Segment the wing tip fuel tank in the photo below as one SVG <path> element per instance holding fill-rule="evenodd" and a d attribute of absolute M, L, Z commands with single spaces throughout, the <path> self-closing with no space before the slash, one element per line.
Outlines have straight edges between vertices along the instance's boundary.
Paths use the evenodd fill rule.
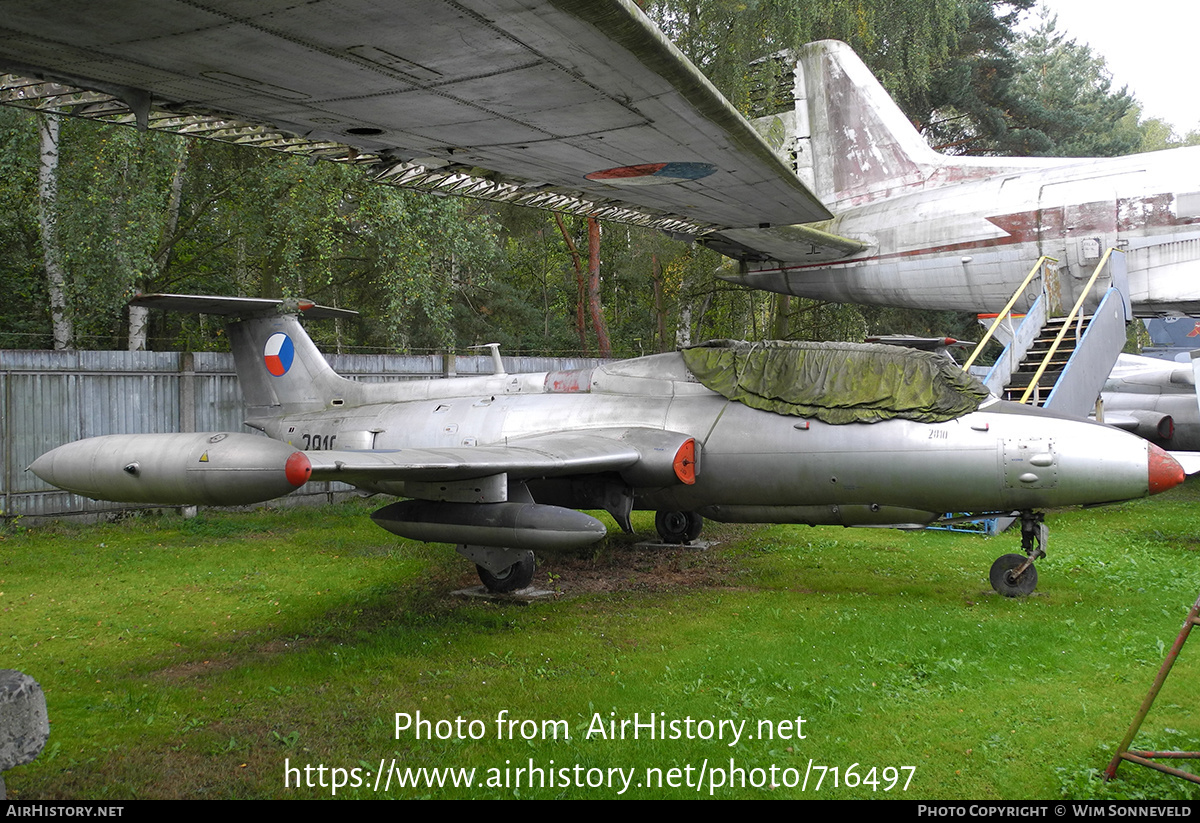
<path fill-rule="evenodd" d="M 101 436 L 65 444 L 39 457 L 28 469 L 49 484 L 86 497 L 117 502 L 174 505 L 247 505 L 287 495 L 306 482 L 311 474 L 311 464 L 306 455 L 285 443 L 256 435 L 210 432 Z"/>
<path fill-rule="evenodd" d="M 1148 493 L 1152 495 L 1166 491 L 1182 483 L 1186 478 L 1186 473 L 1182 465 L 1166 451 L 1150 442 L 1148 446 Z"/>

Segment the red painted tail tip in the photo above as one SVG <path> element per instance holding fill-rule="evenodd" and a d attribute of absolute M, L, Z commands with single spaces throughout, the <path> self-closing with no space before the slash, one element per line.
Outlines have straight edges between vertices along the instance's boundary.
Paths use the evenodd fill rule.
<path fill-rule="evenodd" d="M 1149 494 L 1155 494 L 1166 491 L 1183 482 L 1186 476 L 1182 465 L 1163 449 L 1153 444 L 1148 444 L 1148 476 Z"/>
<path fill-rule="evenodd" d="M 289 456 L 285 463 L 285 476 L 289 483 L 298 488 L 306 483 L 311 475 L 312 470 L 311 463 L 303 452 L 296 451 Z"/>

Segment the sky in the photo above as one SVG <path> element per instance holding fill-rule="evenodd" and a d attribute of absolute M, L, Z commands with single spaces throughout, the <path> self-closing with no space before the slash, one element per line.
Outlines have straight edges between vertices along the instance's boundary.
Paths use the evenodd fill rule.
<path fill-rule="evenodd" d="M 1093 52 L 1105 58 L 1116 88 L 1126 85 L 1143 106 L 1143 117 L 1158 117 L 1172 124 L 1179 135 L 1200 127 L 1200 99 L 1193 77 L 1200 47 L 1196 24 L 1200 19 L 1200 9 L 1185 0 L 1123 0 L 1042 0 L 1058 17 L 1058 29 L 1077 41 L 1091 45 Z M 1038 18 L 1036 8 L 1026 15 L 1026 25 Z"/>

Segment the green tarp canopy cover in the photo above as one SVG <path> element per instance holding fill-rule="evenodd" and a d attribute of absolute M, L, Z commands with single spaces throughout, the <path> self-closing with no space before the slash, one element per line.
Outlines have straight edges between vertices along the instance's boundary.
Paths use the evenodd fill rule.
<path fill-rule="evenodd" d="M 832 424 L 878 421 L 895 418 L 933 423 L 954 419 L 977 409 L 989 393 L 980 381 L 959 369 L 950 359 L 937 354 L 881 344 L 757 342 L 712 341 L 681 351 L 687 366 L 703 385 L 731 399 L 761 410 L 802 417 L 813 417 Z"/>

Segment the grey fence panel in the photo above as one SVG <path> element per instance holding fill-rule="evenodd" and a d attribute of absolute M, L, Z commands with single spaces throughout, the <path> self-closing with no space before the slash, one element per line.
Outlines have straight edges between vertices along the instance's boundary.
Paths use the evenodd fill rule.
<path fill-rule="evenodd" d="M 195 421 L 194 431 L 244 431 L 243 421 L 244 409 L 236 376 L 232 374 L 223 375 L 207 375 L 205 380 L 197 382 L 194 401 Z"/>
<path fill-rule="evenodd" d="M 196 431 L 249 431 L 243 426 L 244 409 L 231 354 L 214 352 L 180 353 L 146 352 L 65 352 L 0 350 L 0 517 L 25 516 L 42 517 L 119 511 L 129 506 L 85 499 L 49 487 L 25 468 L 40 455 L 59 445 L 86 437 L 122 433 Z M 326 355 L 333 369 L 351 379 L 375 382 L 440 377 L 448 373 L 466 376 L 493 372 L 490 355 L 456 356 L 449 371 L 442 355 Z M 538 372 L 593 367 L 607 361 L 589 358 L 504 357 L 504 368 L 508 373 Z M 311 483 L 293 496 L 324 500 L 351 488 L 341 483 Z"/>
<path fill-rule="evenodd" d="M 326 354 L 326 359 L 334 370 L 348 378 L 376 382 L 441 376 L 443 372 L 443 357 L 439 355 L 368 355 Z"/>

